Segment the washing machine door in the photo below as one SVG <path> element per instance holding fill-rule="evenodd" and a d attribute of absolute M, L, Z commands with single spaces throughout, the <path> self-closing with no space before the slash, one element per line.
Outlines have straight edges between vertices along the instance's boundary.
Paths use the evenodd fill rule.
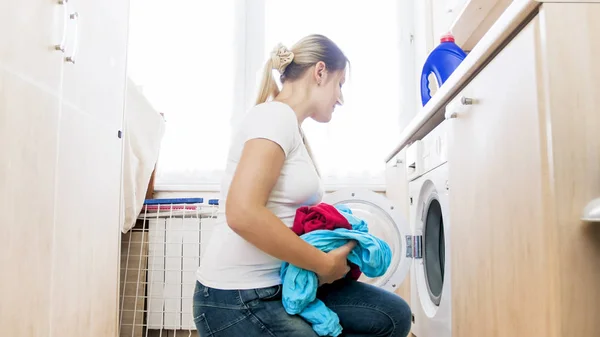
<path fill-rule="evenodd" d="M 408 276 L 412 259 L 412 251 L 410 227 L 406 218 L 390 200 L 383 196 L 372 191 L 364 189 L 343 189 L 325 196 L 324 202 L 332 205 L 343 204 L 350 208 L 355 216 L 359 217 L 367 223 L 369 229 L 369 233 L 385 241 L 390 247 L 392 251 L 392 261 L 386 273 L 380 277 L 370 278 L 362 275 L 360 281 L 372 284 L 392 292 L 396 290 Z"/>

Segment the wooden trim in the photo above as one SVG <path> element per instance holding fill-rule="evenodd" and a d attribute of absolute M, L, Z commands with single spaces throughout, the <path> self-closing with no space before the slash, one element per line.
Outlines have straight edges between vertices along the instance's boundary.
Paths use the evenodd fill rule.
<path fill-rule="evenodd" d="M 470 0 L 464 7 L 452 25 L 450 29 L 454 36 L 457 44 L 465 51 L 471 51 L 474 47 L 499 18 L 502 14 L 511 4 L 513 0 Z"/>
<path fill-rule="evenodd" d="M 560 3 L 571 4 L 578 3 L 582 4 L 587 3 L 600 3 L 600 0 L 535 0 L 541 3 Z"/>

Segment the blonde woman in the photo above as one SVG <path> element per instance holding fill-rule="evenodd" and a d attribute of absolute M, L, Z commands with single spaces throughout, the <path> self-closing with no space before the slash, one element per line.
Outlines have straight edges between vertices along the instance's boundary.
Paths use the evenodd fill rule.
<path fill-rule="evenodd" d="M 231 145 L 222 186 L 222 203 L 215 228 L 198 270 L 194 301 L 194 315 L 197 328 L 201 337 L 250 337 L 259 336 L 310 337 L 317 336 L 310 324 L 298 316 L 286 314 L 281 301 L 281 280 L 279 274 L 281 263 L 285 261 L 316 273 L 322 285 L 317 296 L 339 316 L 344 336 L 376 336 L 405 337 L 410 329 L 410 308 L 400 297 L 370 285 L 344 278 L 349 269 L 346 258 L 356 243 L 350 243 L 326 254 L 304 241 L 291 231 L 296 210 L 301 206 L 318 204 L 325 191 L 300 126 L 308 117 L 325 124 L 331 120 L 335 106 L 343 103 L 342 91 L 348 60 L 341 50 L 329 39 L 320 35 L 311 35 L 301 40 L 289 50 L 281 45 L 276 47 L 266 65 L 259 95 L 256 104 L 237 127 Z M 282 87 L 280 92 L 272 76 L 272 69 L 279 70 Z"/>

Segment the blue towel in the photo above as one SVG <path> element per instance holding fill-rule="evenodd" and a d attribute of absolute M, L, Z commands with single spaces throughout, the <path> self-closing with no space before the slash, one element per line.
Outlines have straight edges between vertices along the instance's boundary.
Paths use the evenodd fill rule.
<path fill-rule="evenodd" d="M 339 213 L 345 217 L 351 226 L 353 230 L 354 230 L 367 233 L 368 231 L 368 224 L 363 220 L 359 218 L 354 215 L 353 214 L 351 210 L 348 206 L 341 204 L 340 205 L 336 205 L 335 208 L 341 212 Z"/>
<path fill-rule="evenodd" d="M 341 228 L 333 230 L 318 230 L 302 235 L 302 239 L 323 251 L 328 252 L 345 244 L 352 240 L 359 242 L 348 256 L 348 260 L 357 265 L 366 276 L 373 278 L 385 274 L 391 262 L 392 255 L 390 247 L 382 240 L 368 233 L 368 226 L 364 221 L 354 216 L 348 207 L 336 206 L 349 221 L 354 230 Z M 338 316 L 321 301 L 316 298 L 318 279 L 315 273 L 297 267 L 284 262 L 281 267 L 280 274 L 282 281 L 282 302 L 287 313 L 293 315 L 298 314 L 311 324 L 314 331 L 320 336 L 331 336 L 336 337 L 340 335 L 342 331 Z"/>

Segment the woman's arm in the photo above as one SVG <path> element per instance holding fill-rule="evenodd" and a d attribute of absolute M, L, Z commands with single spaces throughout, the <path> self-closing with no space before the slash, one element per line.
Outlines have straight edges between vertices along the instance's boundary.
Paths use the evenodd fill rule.
<path fill-rule="evenodd" d="M 325 283 L 332 282 L 344 276 L 348 269 L 346 259 L 355 244 L 350 244 L 330 253 L 325 253 L 314 247 L 303 240 L 292 231 L 276 216 L 266 208 L 267 201 L 273 187 L 278 179 L 285 160 L 285 154 L 281 147 L 276 143 L 266 139 L 256 138 L 246 142 L 234 176 L 231 183 L 226 202 L 226 211 L 227 223 L 236 233 L 255 246 L 270 255 L 304 269 L 313 271 L 319 275 L 321 281 Z"/>

